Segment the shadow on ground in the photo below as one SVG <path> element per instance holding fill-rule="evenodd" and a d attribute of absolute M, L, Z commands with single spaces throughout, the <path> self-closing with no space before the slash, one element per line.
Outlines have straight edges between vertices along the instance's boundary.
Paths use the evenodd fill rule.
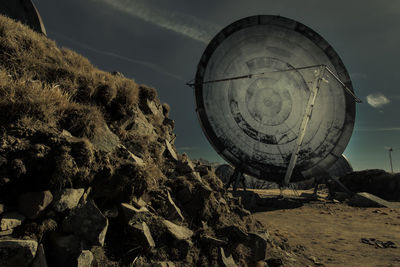
<path fill-rule="evenodd" d="M 253 213 L 256 212 L 269 211 L 287 209 L 293 209 L 298 208 L 302 206 L 306 203 L 316 200 L 309 196 L 304 197 L 300 196 L 299 197 L 289 196 L 283 196 L 285 197 L 275 195 L 263 196 L 253 191 L 245 191 L 241 190 L 236 192 L 230 191 L 234 197 L 241 197 L 241 202 L 246 209 Z"/>

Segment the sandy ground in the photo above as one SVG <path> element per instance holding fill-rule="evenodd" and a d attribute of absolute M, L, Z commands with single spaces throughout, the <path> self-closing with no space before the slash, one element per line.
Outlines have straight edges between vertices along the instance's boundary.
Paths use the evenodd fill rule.
<path fill-rule="evenodd" d="M 282 236 L 287 237 L 290 247 L 304 247 L 305 255 L 310 255 L 316 266 L 400 266 L 400 209 L 376 208 L 363 208 L 351 207 L 344 203 L 334 203 L 321 199 L 305 203 L 300 207 L 290 209 L 279 209 L 254 213 L 255 217 L 267 226 L 272 236 Z M 377 246 L 361 242 L 361 238 L 374 238 L 383 242 L 390 241 L 394 242 L 397 248 L 381 248 Z M 264 190 L 256 192 L 265 197 L 279 194 L 279 190 Z M 296 195 L 293 191 L 288 190 L 284 192 L 285 196 Z"/>

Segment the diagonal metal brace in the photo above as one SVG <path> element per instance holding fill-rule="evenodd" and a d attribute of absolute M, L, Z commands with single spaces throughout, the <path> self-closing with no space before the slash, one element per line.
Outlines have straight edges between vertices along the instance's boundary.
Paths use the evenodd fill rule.
<path fill-rule="evenodd" d="M 310 94 L 305 112 L 302 121 L 300 128 L 299 134 L 296 140 L 295 147 L 292 153 L 290 160 L 284 179 L 283 186 L 287 186 L 289 183 L 296 163 L 299 153 L 307 128 L 309 122 L 311 117 L 316 97 L 320 88 L 320 84 L 325 73 L 326 66 L 321 66 L 319 69 L 318 75 L 315 80 L 313 84 L 312 90 L 310 90 Z"/>

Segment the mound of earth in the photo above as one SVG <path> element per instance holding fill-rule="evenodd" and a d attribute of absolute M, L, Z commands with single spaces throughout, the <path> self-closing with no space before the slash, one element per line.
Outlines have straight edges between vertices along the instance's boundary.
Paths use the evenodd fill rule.
<path fill-rule="evenodd" d="M 353 192 L 367 192 L 389 201 L 400 201 L 400 173 L 391 174 L 383 170 L 377 169 L 372 169 L 370 170 L 366 170 L 354 172 L 348 174 L 340 178 L 340 181 L 349 189 Z"/>
<path fill-rule="evenodd" d="M 0 16 L 0 226 L 0 266 L 7 266 L 156 266 L 245 266 L 259 264 L 277 266 L 286 262 L 287 252 L 277 248 L 280 241 L 270 239 L 267 230 L 241 205 L 241 199 L 228 193 L 210 168 L 200 163 L 194 164 L 185 154 L 179 155 L 174 148 L 174 121 L 168 117 L 169 105 L 160 103 L 155 89 L 136 83 L 117 72 L 109 73 L 97 69 L 85 58 L 68 49 L 58 48 L 53 41 L 8 18 Z M 301 253 L 297 262 L 311 264 Z"/>

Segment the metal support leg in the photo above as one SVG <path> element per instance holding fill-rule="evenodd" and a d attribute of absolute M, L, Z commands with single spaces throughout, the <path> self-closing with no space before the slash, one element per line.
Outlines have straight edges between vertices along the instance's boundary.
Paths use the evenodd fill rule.
<path fill-rule="evenodd" d="M 236 191 L 240 178 L 242 175 L 244 173 L 237 168 L 236 167 L 233 173 L 230 177 L 228 182 L 225 186 L 226 189 L 228 189 L 233 182 L 233 191 Z"/>
<path fill-rule="evenodd" d="M 246 187 L 245 178 L 243 174 L 243 172 L 241 176 L 241 181 L 243 186 L 243 190 L 246 191 Z"/>
<path fill-rule="evenodd" d="M 332 180 L 342 188 L 345 192 L 351 196 L 352 195 L 354 194 L 342 183 L 340 181 L 338 177 L 332 177 Z"/>
<path fill-rule="evenodd" d="M 241 177 L 243 174 L 243 172 L 238 169 L 235 169 L 235 171 L 233 175 L 235 180 L 234 181 L 233 187 L 233 191 L 236 191 L 239 184 L 239 182 L 241 178 Z"/>
<path fill-rule="evenodd" d="M 319 72 L 313 84 L 312 90 L 310 90 L 310 94 L 305 112 L 300 128 L 299 134 L 296 140 L 295 147 L 292 153 L 291 157 L 285 176 L 283 184 L 285 187 L 289 184 L 298 156 L 307 128 L 309 122 L 311 117 L 315 101 L 319 90 L 320 84 L 324 75 L 325 71 L 325 66 L 318 68 Z"/>
<path fill-rule="evenodd" d="M 314 185 L 313 195 L 316 197 L 318 196 L 318 187 L 320 183 L 316 178 Z"/>
<path fill-rule="evenodd" d="M 235 173 L 233 173 L 229 178 L 229 179 L 225 186 L 225 189 L 229 189 L 229 188 L 233 181 Z"/>

